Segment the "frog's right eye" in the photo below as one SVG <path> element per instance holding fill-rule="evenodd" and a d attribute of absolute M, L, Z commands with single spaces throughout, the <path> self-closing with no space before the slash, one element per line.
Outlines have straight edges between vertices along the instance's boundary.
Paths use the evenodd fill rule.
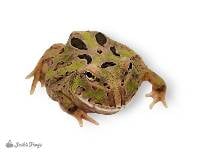
<path fill-rule="evenodd" d="M 95 79 L 95 77 L 91 72 L 87 71 L 84 73 L 87 79 L 91 81 L 94 81 Z"/>

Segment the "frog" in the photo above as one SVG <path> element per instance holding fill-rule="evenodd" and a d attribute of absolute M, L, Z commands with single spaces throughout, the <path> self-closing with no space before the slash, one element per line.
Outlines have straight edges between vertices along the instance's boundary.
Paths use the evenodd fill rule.
<path fill-rule="evenodd" d="M 70 35 L 66 44 L 60 43 L 53 44 L 51 47 L 46 50 L 31 73 L 25 78 L 27 79 L 33 77 L 33 79 L 30 94 L 34 93 L 37 83 L 40 82 L 42 87 L 45 87 L 48 95 L 52 100 L 58 102 L 62 110 L 76 118 L 80 126 L 83 127 L 83 120 L 85 120 L 98 125 L 98 122 L 88 115 L 88 113 L 95 113 L 99 114 L 110 115 L 118 112 L 126 107 L 132 99 L 144 81 L 148 81 L 152 86 L 152 91 L 145 96 L 153 98 L 152 102 L 149 106 L 151 110 L 156 103 L 160 102 L 167 108 L 167 104 L 165 99 L 167 86 L 164 80 L 156 73 L 147 66 L 139 55 L 132 49 L 131 49 L 126 45 L 112 39 L 103 33 L 98 31 L 73 31 Z"/>

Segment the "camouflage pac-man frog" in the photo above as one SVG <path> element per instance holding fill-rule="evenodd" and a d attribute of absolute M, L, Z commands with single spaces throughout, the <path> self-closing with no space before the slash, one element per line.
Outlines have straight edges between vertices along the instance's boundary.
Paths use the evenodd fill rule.
<path fill-rule="evenodd" d="M 167 107 L 165 100 L 166 89 L 166 85 L 163 79 L 145 65 L 141 57 L 132 50 L 126 46 L 109 38 L 101 32 L 93 31 L 77 31 L 72 32 L 66 44 L 55 44 L 48 48 L 41 58 L 35 68 L 26 78 L 34 77 L 31 89 L 31 95 L 34 91 L 37 83 L 39 80 L 46 88 L 48 95 L 54 100 L 58 102 L 63 110 L 76 118 L 81 126 L 83 125 L 82 118 L 95 124 L 99 124 L 95 120 L 88 116 L 87 113 L 112 114 L 117 112 L 124 108 L 135 94 L 143 81 L 149 81 L 152 85 L 152 92 L 146 96 L 153 98 L 153 102 L 149 105 L 151 109 L 154 105 L 154 104 L 160 101 Z"/>

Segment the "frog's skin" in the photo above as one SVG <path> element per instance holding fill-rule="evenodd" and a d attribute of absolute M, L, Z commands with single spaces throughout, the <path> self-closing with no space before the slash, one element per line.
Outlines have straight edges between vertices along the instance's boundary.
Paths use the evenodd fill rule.
<path fill-rule="evenodd" d="M 154 105 L 154 104 L 160 101 L 167 107 L 165 100 L 166 86 L 164 80 L 146 66 L 140 56 L 128 47 L 109 38 L 101 32 L 93 31 L 75 31 L 77 32 L 72 32 L 66 45 L 62 44 L 54 44 L 46 51 L 39 61 L 35 68 L 26 78 L 34 77 L 31 90 L 31 95 L 34 91 L 37 83 L 39 80 L 46 88 L 48 94 L 51 98 L 59 103 L 62 109 L 75 117 L 79 121 L 80 127 L 83 124 L 82 119 L 87 120 L 95 124 L 99 124 L 95 120 L 88 116 L 87 113 L 112 114 L 117 112 L 124 108 L 131 99 L 133 97 L 143 81 L 149 81 L 152 85 L 152 92 L 146 96 L 153 98 L 153 102 L 149 105 L 151 109 Z"/>

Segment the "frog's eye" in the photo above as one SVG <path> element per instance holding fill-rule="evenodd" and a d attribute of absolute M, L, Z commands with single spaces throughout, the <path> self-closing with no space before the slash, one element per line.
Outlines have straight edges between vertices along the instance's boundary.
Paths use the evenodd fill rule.
<path fill-rule="evenodd" d="M 87 71 L 84 73 L 87 79 L 91 81 L 94 81 L 95 79 L 95 77 L 91 72 Z"/>
<path fill-rule="evenodd" d="M 81 50 L 87 50 L 86 44 L 81 40 L 81 39 L 73 37 L 71 40 L 71 44 L 72 46 Z"/>

